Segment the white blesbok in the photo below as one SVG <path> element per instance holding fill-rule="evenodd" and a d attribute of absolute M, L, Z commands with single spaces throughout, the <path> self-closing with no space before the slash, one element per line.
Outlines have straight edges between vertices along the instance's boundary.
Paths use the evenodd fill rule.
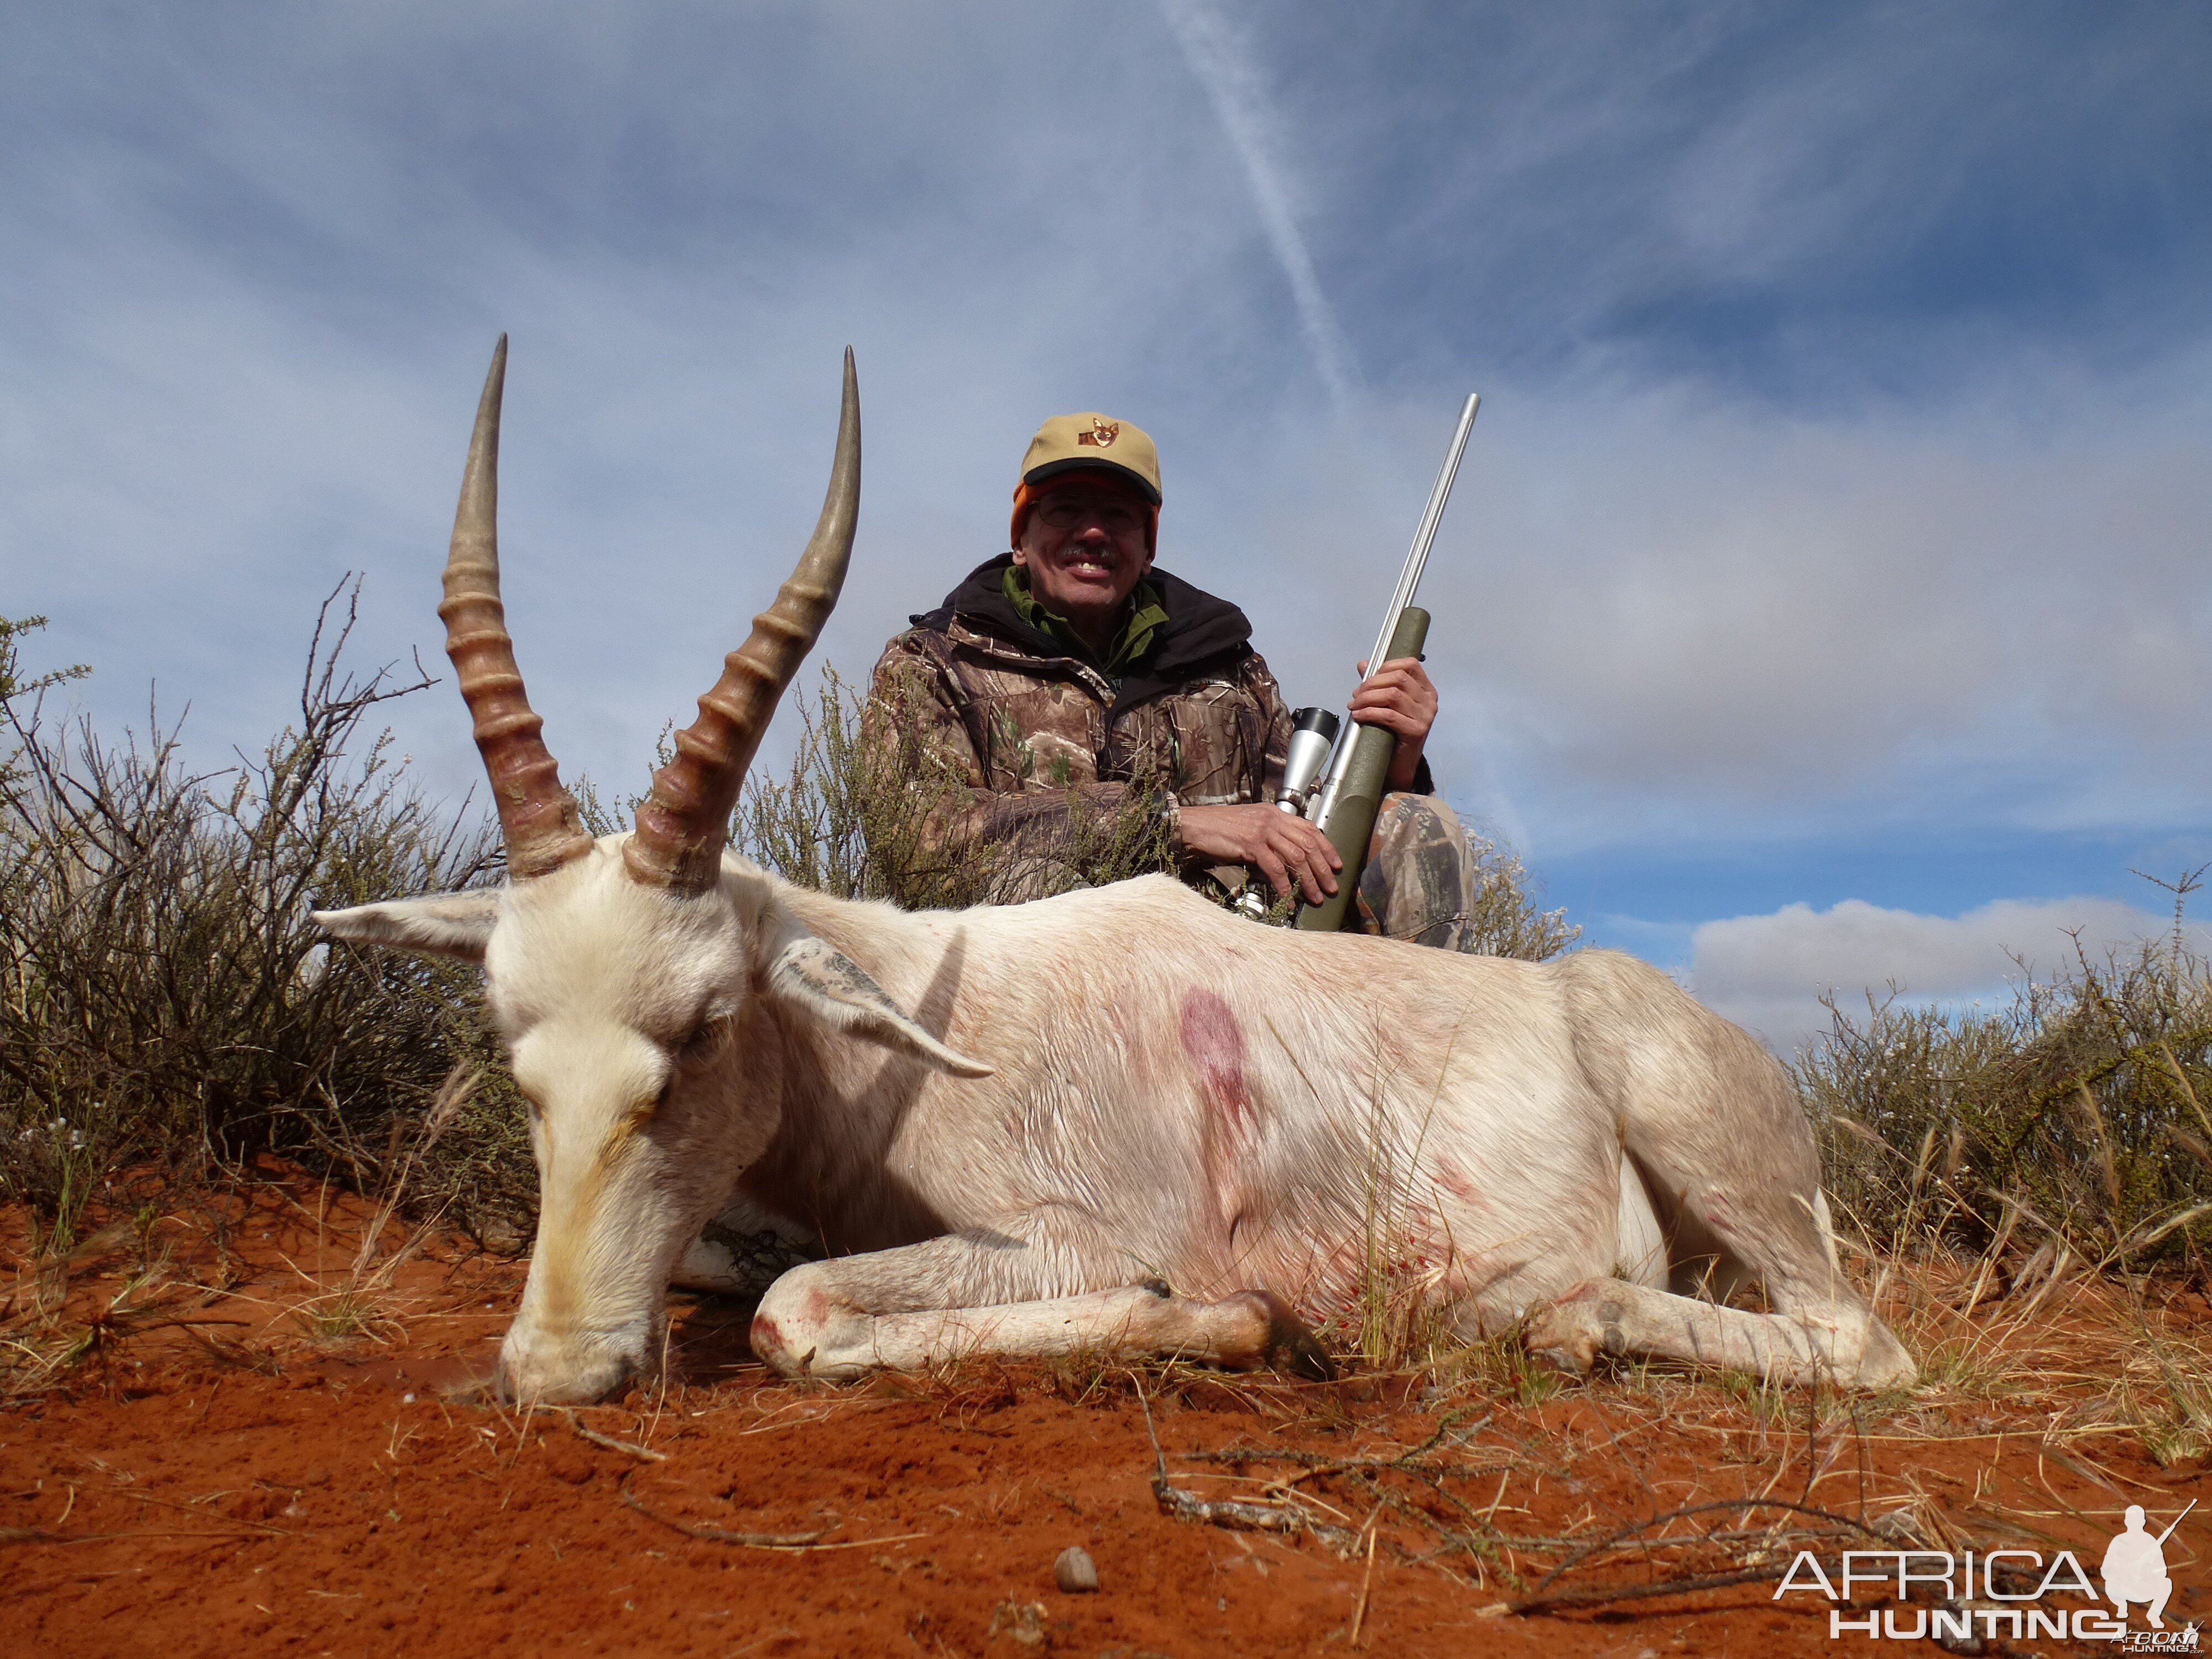
<path fill-rule="evenodd" d="M 1021 905 L 915 915 L 800 890 L 726 850 L 729 811 L 774 708 L 836 602 L 849 556 L 860 487 L 859 407 L 849 352 L 831 486 L 813 541 L 682 734 L 627 836 L 587 837 L 525 696 L 500 601 L 495 515 L 503 338 L 479 405 L 440 610 L 506 837 L 506 886 L 317 914 L 338 939 L 459 956 L 483 964 L 488 1006 L 528 1107 L 542 1194 L 538 1241 L 498 1376 L 509 1395 L 555 1401 L 599 1399 L 658 1364 L 670 1278 L 714 1217 L 775 1227 L 827 1255 L 777 1279 L 753 1323 L 755 1351 L 782 1373 L 841 1376 L 986 1352 L 1173 1352 L 1230 1365 L 1328 1366 L 1302 1322 L 1348 1309 L 1380 1258 L 1472 1336 L 1524 1324 L 1538 1354 L 1578 1370 L 1601 1352 L 1647 1354 L 1776 1376 L 1884 1387 L 1911 1379 L 1913 1364 L 1838 1271 L 1812 1138 L 1786 1076 L 1762 1048 L 1643 963 L 1593 950 L 1543 965 L 1254 926 L 1158 876 Z M 1758 1283 L 1771 1313 L 1696 1298 L 1705 1286 Z"/>

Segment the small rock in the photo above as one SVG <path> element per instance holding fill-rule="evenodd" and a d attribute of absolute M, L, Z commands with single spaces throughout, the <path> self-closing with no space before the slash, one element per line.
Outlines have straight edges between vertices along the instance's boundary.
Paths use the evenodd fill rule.
<path fill-rule="evenodd" d="M 1060 1553 L 1054 1564 L 1054 1574 L 1056 1584 L 1064 1594 L 1093 1593 L 1099 1589 L 1099 1579 L 1096 1564 L 1086 1550 L 1079 1546 L 1072 1546 Z"/>

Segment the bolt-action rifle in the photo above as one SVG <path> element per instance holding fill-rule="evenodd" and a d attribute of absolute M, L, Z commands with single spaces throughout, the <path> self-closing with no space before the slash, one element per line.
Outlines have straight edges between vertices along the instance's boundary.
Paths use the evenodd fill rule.
<path fill-rule="evenodd" d="M 1310 708 L 1295 710 L 1279 805 L 1284 811 L 1306 818 L 1323 832 L 1343 861 L 1336 893 L 1316 905 L 1299 904 L 1292 925 L 1304 931 L 1336 931 L 1342 926 L 1347 903 L 1356 888 L 1398 742 L 1396 735 L 1382 726 L 1355 724 L 1340 743 L 1340 720 L 1331 709 Z M 1371 676 L 1390 660 L 1422 655 L 1431 615 L 1413 603 L 1480 404 L 1480 394 L 1470 393 L 1464 403 L 1453 437 L 1386 612 L 1365 672 Z"/>

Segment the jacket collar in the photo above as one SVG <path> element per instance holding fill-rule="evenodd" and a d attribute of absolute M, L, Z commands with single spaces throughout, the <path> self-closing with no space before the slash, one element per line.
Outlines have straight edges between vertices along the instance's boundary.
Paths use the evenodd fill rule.
<path fill-rule="evenodd" d="M 1158 592 L 1169 620 L 1158 628 L 1151 647 L 1115 682 L 1114 712 L 1119 712 L 1182 685 L 1207 672 L 1225 672 L 1250 654 L 1250 623 L 1241 609 L 1156 567 L 1146 577 Z M 1012 554 L 1001 554 L 979 566 L 958 584 L 937 610 L 909 618 L 914 626 L 948 633 L 956 618 L 969 631 L 1001 641 L 1029 657 L 1089 667 L 1058 641 L 1022 619 L 1003 592 L 1003 574 L 1012 562 Z"/>

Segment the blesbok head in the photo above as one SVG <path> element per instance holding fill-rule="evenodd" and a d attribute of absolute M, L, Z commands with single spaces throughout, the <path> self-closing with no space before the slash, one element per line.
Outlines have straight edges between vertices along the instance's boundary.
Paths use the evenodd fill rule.
<path fill-rule="evenodd" d="M 477 410 L 438 611 L 497 810 L 508 864 L 505 886 L 313 913 L 336 938 L 466 958 L 483 965 L 487 1006 L 526 1098 L 540 1184 L 539 1225 L 522 1304 L 502 1346 L 497 1382 L 509 1398 L 569 1403 L 601 1398 L 659 1365 L 667 1279 L 683 1250 L 777 1131 L 784 1083 L 779 1026 L 794 1020 L 832 1026 L 968 1076 L 988 1071 L 939 1044 L 850 961 L 808 933 L 777 899 L 775 882 L 726 850 L 728 819 L 774 708 L 835 605 L 850 559 L 860 483 L 860 413 L 853 355 L 845 356 L 842 411 L 830 487 L 817 528 L 796 568 L 681 732 L 627 835 L 590 837 L 530 707 L 503 617 L 496 537 L 497 455 L 507 343 L 500 339 Z"/>

